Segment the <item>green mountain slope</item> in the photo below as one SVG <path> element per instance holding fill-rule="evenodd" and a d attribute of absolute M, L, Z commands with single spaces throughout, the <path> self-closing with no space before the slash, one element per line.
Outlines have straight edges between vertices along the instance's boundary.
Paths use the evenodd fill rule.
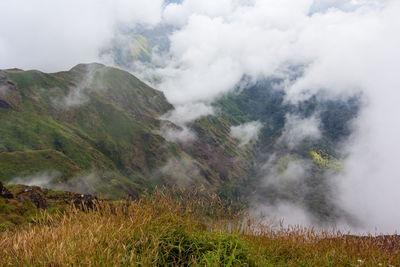
<path fill-rule="evenodd" d="M 333 193 L 327 174 L 341 171 L 340 153 L 336 146 L 350 135 L 349 123 L 356 116 L 359 104 L 357 98 L 329 100 L 317 95 L 308 100 L 294 104 L 286 103 L 284 91 L 276 89 L 279 80 L 261 81 L 242 90 L 236 90 L 213 102 L 217 114 L 202 117 L 186 125 L 198 136 L 193 142 L 170 142 L 163 137 L 165 128 L 179 132 L 180 127 L 160 118 L 174 107 L 169 103 L 161 92 L 151 88 L 127 72 L 99 64 L 80 64 L 68 71 L 48 74 L 37 71 L 7 70 L 0 72 L 0 181 L 29 183 L 33 180 L 51 188 L 94 194 L 101 193 L 104 197 L 121 198 L 127 195 L 136 196 L 157 186 L 187 186 L 200 185 L 222 197 L 236 207 L 245 205 L 247 200 L 273 205 L 283 201 L 303 206 L 321 221 L 331 221 L 342 215 L 330 201 Z M 283 139 L 290 115 L 299 120 L 317 117 L 321 135 L 317 138 L 304 138 L 294 147 Z M 258 120 L 262 126 L 257 139 L 241 146 L 241 141 L 231 136 L 231 127 Z"/>
<path fill-rule="evenodd" d="M 50 178 L 50 187 L 105 194 L 106 197 L 122 197 L 127 194 L 136 195 L 146 189 L 150 189 L 157 185 L 189 185 L 200 183 L 213 190 L 220 190 L 226 184 L 245 180 L 249 173 L 250 166 L 244 158 L 249 156 L 246 151 L 237 149 L 237 142 L 230 137 L 229 130 L 230 124 L 221 118 L 202 118 L 192 124 L 198 130 L 200 138 L 195 143 L 186 145 L 166 141 L 160 134 L 160 116 L 173 108 L 167 101 L 162 93 L 149 87 L 127 72 L 99 64 L 80 64 L 68 71 L 48 74 L 37 71 L 6 70 L 0 72 L 0 168 L 0 181 L 9 182 L 18 176 L 27 181 L 33 176 L 50 171 L 56 171 L 61 174 Z M 192 171 L 194 177 L 182 182 L 188 170 Z"/>

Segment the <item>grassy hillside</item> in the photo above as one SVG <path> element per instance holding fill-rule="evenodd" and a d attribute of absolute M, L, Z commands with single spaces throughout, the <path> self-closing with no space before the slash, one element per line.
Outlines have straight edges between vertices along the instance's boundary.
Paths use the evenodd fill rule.
<path fill-rule="evenodd" d="M 0 109 L 1 122 L 0 133 L 0 162 L 1 170 L 0 180 L 6 182 L 18 176 L 34 175 L 43 171 L 61 171 L 61 180 L 53 182 L 67 181 L 78 175 L 85 175 L 94 171 L 104 173 L 115 172 L 117 177 L 123 175 L 125 181 L 114 185 L 126 193 L 136 187 L 137 177 L 151 173 L 151 168 L 157 164 L 161 165 L 169 155 L 168 149 L 160 150 L 164 144 L 162 137 L 151 133 L 158 123 L 155 118 L 172 108 L 161 92 L 150 88 L 126 72 L 96 64 L 90 65 L 79 65 L 67 72 L 47 74 L 36 71 L 23 71 L 17 70 L 3 71 L 2 92 L 1 99 L 9 104 Z M 19 99 L 13 102 L 8 99 Z"/>
<path fill-rule="evenodd" d="M 158 186 L 183 186 L 202 185 L 227 200 L 237 208 L 246 206 L 249 199 L 272 205 L 278 201 L 293 202 L 304 206 L 322 222 L 333 221 L 342 215 L 330 201 L 332 190 L 325 174 L 340 171 L 340 155 L 335 146 L 350 135 L 349 122 L 356 116 L 358 108 L 357 98 L 329 100 L 317 95 L 306 101 L 295 104 L 284 102 L 284 92 L 275 88 L 279 81 L 261 81 L 242 90 L 237 90 L 221 97 L 213 103 L 217 114 L 201 117 L 187 125 L 198 136 L 194 142 L 168 142 L 163 136 L 164 128 L 176 130 L 180 127 L 159 118 L 173 108 L 161 92 L 151 88 L 127 72 L 99 64 L 80 64 L 68 71 L 47 74 L 37 71 L 8 70 L 0 72 L 0 182 L 27 181 L 32 178 L 49 180 L 47 187 L 93 194 L 99 193 L 108 198 L 123 198 L 127 195 L 137 196 Z M 304 139 L 294 148 L 281 140 L 289 114 L 305 120 L 315 115 L 320 122 L 321 137 L 317 139 Z M 240 141 L 231 136 L 231 127 L 257 120 L 263 125 L 257 141 L 253 140 L 245 146 L 240 146 Z M 300 162 L 308 169 L 297 179 L 287 179 L 286 172 L 295 162 Z M 278 182 L 270 183 L 266 180 L 274 179 Z"/>
<path fill-rule="evenodd" d="M 28 180 L 30 176 L 37 176 L 44 172 L 61 173 L 51 179 L 49 186 L 81 192 L 100 193 L 107 197 L 120 198 L 127 194 L 136 195 L 151 189 L 156 185 L 171 185 L 181 183 L 176 180 L 176 172 L 185 173 L 187 168 L 195 170 L 196 178 L 186 177 L 186 186 L 194 183 L 206 185 L 211 191 L 217 191 L 226 184 L 243 182 L 249 175 L 251 166 L 247 162 L 248 152 L 237 148 L 236 143 L 229 135 L 229 123 L 220 118 L 201 119 L 193 123 L 202 137 L 196 143 L 187 145 L 169 142 L 160 135 L 161 122 L 158 117 L 174 108 L 167 101 L 161 92 L 151 88 L 127 72 L 99 64 L 80 64 L 68 71 L 48 74 L 33 70 L 25 71 L 16 69 L 0 71 L 0 181 L 9 182 L 18 177 Z M 84 179 L 95 174 L 96 179 Z M 239 165 L 237 159 L 242 159 Z"/>
<path fill-rule="evenodd" d="M 232 214 L 226 211 L 217 196 L 196 190 L 159 191 L 139 201 L 127 202 L 114 202 L 112 207 L 106 203 L 98 203 L 97 208 L 84 211 L 71 207 L 65 213 L 51 214 L 45 212 L 30 226 L 15 232 L 8 230 L 0 232 L 0 266 L 54 265 L 129 266 L 135 265 L 152 266 L 338 266 L 397 266 L 400 262 L 400 244 L 398 236 L 362 237 L 350 236 L 339 233 L 318 233 L 312 229 L 292 228 L 275 228 L 270 224 L 261 223 L 249 217 L 244 221 L 239 219 L 245 214 Z"/>
<path fill-rule="evenodd" d="M 0 177 L 10 177 L 23 176 L 34 173 L 51 170 L 57 170 L 61 171 L 60 182 L 82 171 L 76 163 L 59 151 L 51 150 L 25 150 L 27 151 L 6 152 L 0 153 Z M 36 163 L 40 161 L 40 165 Z"/>

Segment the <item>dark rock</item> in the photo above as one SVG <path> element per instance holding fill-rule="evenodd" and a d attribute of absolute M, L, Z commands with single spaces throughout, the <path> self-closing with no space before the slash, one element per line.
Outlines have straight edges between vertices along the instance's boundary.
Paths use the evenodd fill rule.
<path fill-rule="evenodd" d="M 0 83 L 5 83 L 7 79 L 7 75 L 8 76 L 6 72 L 2 70 L 0 70 Z"/>
<path fill-rule="evenodd" d="M 9 89 L 14 90 L 18 90 L 17 86 L 14 82 L 10 81 L 6 81 L 8 82 L 6 83 Z"/>
<path fill-rule="evenodd" d="M 5 187 L 4 187 L 2 183 L 0 181 L 0 197 L 7 198 L 14 198 L 13 194 Z"/>
<path fill-rule="evenodd" d="M 134 201 L 139 199 L 139 197 L 140 197 L 138 192 L 136 191 L 131 190 L 131 191 L 128 192 L 127 196 L 127 200 L 130 201 Z"/>
<path fill-rule="evenodd" d="M 9 103 L 2 99 L 0 99 L 0 107 L 3 108 L 7 109 L 11 109 L 12 107 Z"/>
<path fill-rule="evenodd" d="M 10 80 L 8 80 L 8 73 L 6 71 L 0 70 L 0 86 L 2 86 L 10 90 L 13 90 L 17 91 L 18 89 L 17 84 Z"/>
<path fill-rule="evenodd" d="M 93 209 L 95 205 L 95 204 L 98 200 L 97 197 L 91 195 L 81 194 L 83 195 L 79 195 L 74 199 L 73 204 L 77 207 L 81 208 L 82 209 Z"/>
<path fill-rule="evenodd" d="M 33 188 L 27 188 L 22 192 L 21 192 L 19 196 L 20 196 L 19 200 L 22 202 L 24 202 L 27 200 L 29 200 L 33 202 L 37 208 L 45 209 L 49 207 L 49 205 L 47 201 L 42 197 L 40 193 L 39 193 Z"/>

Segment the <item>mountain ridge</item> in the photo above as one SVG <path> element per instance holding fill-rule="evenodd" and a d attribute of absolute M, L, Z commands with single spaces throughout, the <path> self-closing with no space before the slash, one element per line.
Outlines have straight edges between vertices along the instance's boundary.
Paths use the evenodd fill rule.
<path fill-rule="evenodd" d="M 280 80 L 264 80 L 221 96 L 212 103 L 214 114 L 200 117 L 185 125 L 197 137 L 189 142 L 172 141 L 163 134 L 166 129 L 174 134 L 185 129 L 167 120 L 165 115 L 174 109 L 161 92 L 150 87 L 126 71 L 96 63 L 92 64 L 80 64 L 67 71 L 48 74 L 37 71 L 14 70 L 0 72 L 1 89 L 0 100 L 8 104 L 0 108 L 0 168 L 0 181 L 8 183 L 15 181 L 21 183 L 43 179 L 46 186 L 57 189 L 94 194 L 100 193 L 109 198 L 123 198 L 127 195 L 139 195 L 160 186 L 202 186 L 226 200 L 233 206 L 248 206 L 250 202 L 273 206 L 282 201 L 304 206 L 311 213 L 315 215 L 317 222 L 332 222 L 345 215 L 331 202 L 333 191 L 329 179 L 329 174 L 341 171 L 339 144 L 350 135 L 350 123 L 357 115 L 359 104 L 357 98 L 327 100 L 323 97 L 316 95 L 309 100 L 294 104 L 286 103 L 284 91 L 278 89 Z M 241 141 L 231 135 L 232 128 L 258 121 L 260 128 L 249 144 L 241 145 Z M 291 123 L 319 124 L 313 136 L 298 132 L 289 132 Z"/>
<path fill-rule="evenodd" d="M 136 194 L 145 189 L 150 189 L 156 185 L 171 185 L 178 181 L 173 177 L 175 172 L 195 169 L 195 178 L 189 184 L 198 182 L 216 190 L 216 184 L 241 180 L 250 167 L 243 159 L 239 165 L 236 158 L 241 158 L 243 151 L 236 148 L 236 141 L 229 136 L 229 124 L 224 123 L 222 118 L 201 118 L 192 124 L 197 130 L 199 137 L 193 144 L 184 145 L 167 141 L 160 134 L 161 116 L 174 108 L 161 92 L 151 88 L 129 73 L 122 70 L 94 63 L 96 64 L 80 64 L 66 71 L 47 74 L 33 70 L 28 71 L 16 70 L 2 71 L 1 85 L 4 89 L 0 99 L 8 103 L 13 108 L 1 108 L 0 113 L 3 126 L 0 130 L 1 137 L 0 150 L 3 154 L 0 161 L 5 170 L 0 178 L 3 182 L 9 182 L 21 173 L 6 170 L 13 169 L 10 158 L 17 152 L 27 159 L 30 154 L 43 150 L 56 152 L 39 152 L 43 155 L 50 153 L 55 162 L 61 162 L 64 156 L 71 160 L 77 167 L 68 172 L 62 171 L 62 175 L 48 185 L 53 186 L 73 180 L 78 176 L 84 177 L 93 172 L 101 178 L 99 184 L 106 185 L 103 189 L 96 188 L 87 193 L 109 193 L 109 197 L 123 197 L 123 193 Z M 48 169 L 48 165 L 33 161 L 22 174 L 29 180 L 29 176 Z"/>

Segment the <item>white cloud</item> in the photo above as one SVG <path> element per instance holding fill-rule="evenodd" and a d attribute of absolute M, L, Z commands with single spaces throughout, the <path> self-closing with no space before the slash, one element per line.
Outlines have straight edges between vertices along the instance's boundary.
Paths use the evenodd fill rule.
<path fill-rule="evenodd" d="M 52 170 L 54 171 L 47 171 L 41 172 L 26 176 L 21 176 L 15 177 L 7 183 L 12 184 L 22 184 L 30 186 L 40 186 L 38 187 L 48 186 L 55 183 L 56 179 L 60 177 L 62 173 Z"/>
<path fill-rule="evenodd" d="M 355 92 L 361 92 L 366 103 L 356 126 L 357 130 L 352 142 L 348 143 L 346 150 L 349 155 L 345 163 L 345 174 L 334 181 L 339 181 L 338 202 L 342 208 L 365 223 L 365 230 L 371 230 L 394 231 L 400 224 L 400 220 L 395 203 L 400 201 L 397 189 L 400 183 L 398 176 L 397 156 L 400 149 L 400 123 L 397 117 L 400 113 L 399 74 L 400 21 L 398 17 L 400 10 L 400 1 L 292 1 L 254 0 L 249 5 L 232 7 L 230 12 L 219 11 L 212 14 L 200 9 L 188 12 L 180 11 L 186 17 L 179 22 L 185 25 L 171 36 L 171 53 L 172 60 L 166 70 L 172 75 L 165 80 L 165 91 L 170 100 L 179 102 L 207 100 L 227 91 L 246 74 L 254 77 L 276 75 L 286 65 L 304 65 L 304 74 L 295 81 L 287 86 L 288 100 L 295 103 L 322 89 L 332 96 L 350 95 Z M 307 127 L 300 128 L 308 131 L 316 127 Z"/>
<path fill-rule="evenodd" d="M 212 115 L 215 113 L 212 107 L 206 104 L 202 103 L 190 103 L 177 106 L 172 110 L 162 116 L 161 119 L 169 121 L 175 124 L 176 126 L 169 125 L 168 123 L 163 123 L 161 129 L 161 133 L 164 138 L 169 141 L 176 142 L 180 142 L 184 143 L 194 141 L 197 137 L 195 133 L 188 127 L 188 123 L 189 123 L 203 116 Z"/>
<path fill-rule="evenodd" d="M 2 12 L 0 19 L 0 68 L 6 68 L 17 67 L 27 69 L 35 68 L 45 71 L 53 71 L 64 70 L 82 62 L 97 61 L 99 51 L 113 36 L 117 29 L 127 24 L 133 27 L 136 23 L 155 24 L 161 20 L 162 0 L 133 1 L 123 0 L 112 1 L 108 0 L 97 1 L 93 0 L 82 1 L 76 0 L 61 0 L 57 1 L 47 0 L 1 0 L 0 5 Z"/>
<path fill-rule="evenodd" d="M 315 140 L 321 137 L 321 134 L 319 128 L 320 122 L 315 116 L 307 118 L 301 118 L 295 115 L 287 114 L 286 117 L 286 121 L 284 129 L 280 138 L 280 139 L 277 141 L 286 145 L 291 149 L 292 149 L 299 145 L 303 140 L 307 139 L 311 139 Z"/>
<path fill-rule="evenodd" d="M 326 12 L 330 9 L 339 9 L 343 11 L 348 11 L 350 12 L 355 10 L 358 8 L 367 6 L 368 7 L 379 7 L 383 5 L 386 1 L 387 0 L 332 0 L 315 0 L 310 10 L 310 13 L 322 12 Z"/>
<path fill-rule="evenodd" d="M 297 54 L 291 43 L 295 41 L 297 24 L 307 20 L 307 16 L 300 17 L 301 13 L 296 8 L 305 9 L 304 1 L 298 1 L 304 4 L 290 4 L 291 8 L 285 9 L 285 5 L 269 1 L 270 6 L 262 1 L 255 1 L 254 6 L 234 4 L 231 0 L 231 13 L 225 14 L 226 9 L 222 8 L 218 14 L 208 15 L 200 10 L 193 11 L 182 28 L 174 32 L 170 38 L 171 42 L 170 54 L 172 58 L 167 67 L 159 71 L 165 80 L 161 85 L 167 96 L 174 103 L 184 103 L 188 101 L 208 101 L 231 89 L 246 74 L 256 77 L 262 75 L 271 75 L 281 67 L 282 63 L 292 60 L 300 63 L 302 56 Z M 215 2 L 216 1 L 201 1 L 205 6 L 207 2 Z M 180 8 L 186 8 L 185 0 Z"/>
<path fill-rule="evenodd" d="M 260 207 L 256 210 L 252 212 L 256 218 L 261 218 L 265 219 L 269 222 L 270 226 L 274 227 L 278 230 L 282 227 L 292 229 L 298 227 L 313 227 L 314 225 L 313 221 L 311 220 L 311 216 L 303 207 L 286 202 L 282 202 L 277 205 L 265 205 Z"/>
<path fill-rule="evenodd" d="M 400 113 L 398 88 L 399 58 L 398 48 L 400 44 L 400 21 L 397 15 L 400 11 L 400 3 L 396 1 L 341 1 L 320 7 L 323 13 L 315 12 L 309 17 L 312 1 L 254 1 L 252 5 L 235 8 L 228 16 L 222 13 L 210 16 L 200 12 L 192 12 L 183 28 L 171 37 L 172 47 L 171 51 L 174 61 L 172 67 L 174 71 L 173 79 L 176 83 L 167 80 L 166 92 L 169 97 L 180 102 L 206 99 L 227 91 L 246 73 L 253 76 L 262 75 L 267 76 L 276 74 L 286 64 L 298 64 L 306 66 L 304 75 L 287 87 L 288 100 L 295 102 L 305 98 L 321 89 L 325 89 L 330 95 L 348 95 L 361 90 L 367 104 L 357 125 L 358 130 L 354 138 L 355 142 L 347 144 L 349 157 L 345 163 L 346 174 L 339 178 L 339 206 L 365 223 L 365 230 L 373 230 L 375 226 L 383 231 L 394 231 L 400 222 L 394 203 L 400 202 L 396 188 L 399 184 L 396 160 L 400 145 L 399 139 L 400 127 L 397 117 Z M 299 131 L 291 134 L 295 141 L 306 136 L 318 137 L 319 133 L 316 119 L 312 118 L 304 123 L 285 131 Z M 220 74 L 220 67 L 226 70 L 224 74 Z"/>
<path fill-rule="evenodd" d="M 169 181 L 179 186 L 187 186 L 197 182 L 201 181 L 202 179 L 200 175 L 200 171 L 198 167 L 198 163 L 188 158 L 180 158 L 182 159 L 171 158 L 165 165 L 161 167 L 159 171 L 162 176 L 167 176 Z"/>
<path fill-rule="evenodd" d="M 275 187 L 281 191 L 287 190 L 287 184 L 293 182 L 300 182 L 304 180 L 309 175 L 312 168 L 312 163 L 310 160 L 306 160 L 294 157 L 290 155 L 285 155 L 281 156 L 276 154 L 271 154 L 268 160 L 261 168 L 261 170 L 264 176 L 262 180 L 262 186 L 266 187 L 271 186 Z"/>
<path fill-rule="evenodd" d="M 186 103 L 188 104 L 179 105 L 175 107 L 175 109 L 167 113 L 162 116 L 163 119 L 166 119 L 178 125 L 183 125 L 196 119 L 203 116 L 212 115 L 214 114 L 214 111 L 212 107 L 203 103 Z"/>
<path fill-rule="evenodd" d="M 163 123 L 161 127 L 161 135 L 168 141 L 172 142 L 189 143 L 193 141 L 197 138 L 196 134 L 192 131 L 185 125 L 178 127 L 170 125 L 167 123 Z"/>
<path fill-rule="evenodd" d="M 186 0 L 180 4 L 174 3 L 167 5 L 163 13 L 163 17 L 165 22 L 176 26 L 184 26 L 188 21 L 192 15 L 200 15 L 205 16 L 210 18 L 225 17 L 230 17 L 236 8 L 238 8 L 243 5 L 250 4 L 252 1 L 235 0 L 237 1 L 227 0 L 211 1 L 207 0 L 203 1 L 193 0 Z"/>
<path fill-rule="evenodd" d="M 257 121 L 253 121 L 236 126 L 232 126 L 231 129 L 230 133 L 232 137 L 239 139 L 240 143 L 240 146 L 243 146 L 247 144 L 252 140 L 257 140 L 258 138 L 259 132 L 262 128 L 262 124 L 261 123 Z"/>

